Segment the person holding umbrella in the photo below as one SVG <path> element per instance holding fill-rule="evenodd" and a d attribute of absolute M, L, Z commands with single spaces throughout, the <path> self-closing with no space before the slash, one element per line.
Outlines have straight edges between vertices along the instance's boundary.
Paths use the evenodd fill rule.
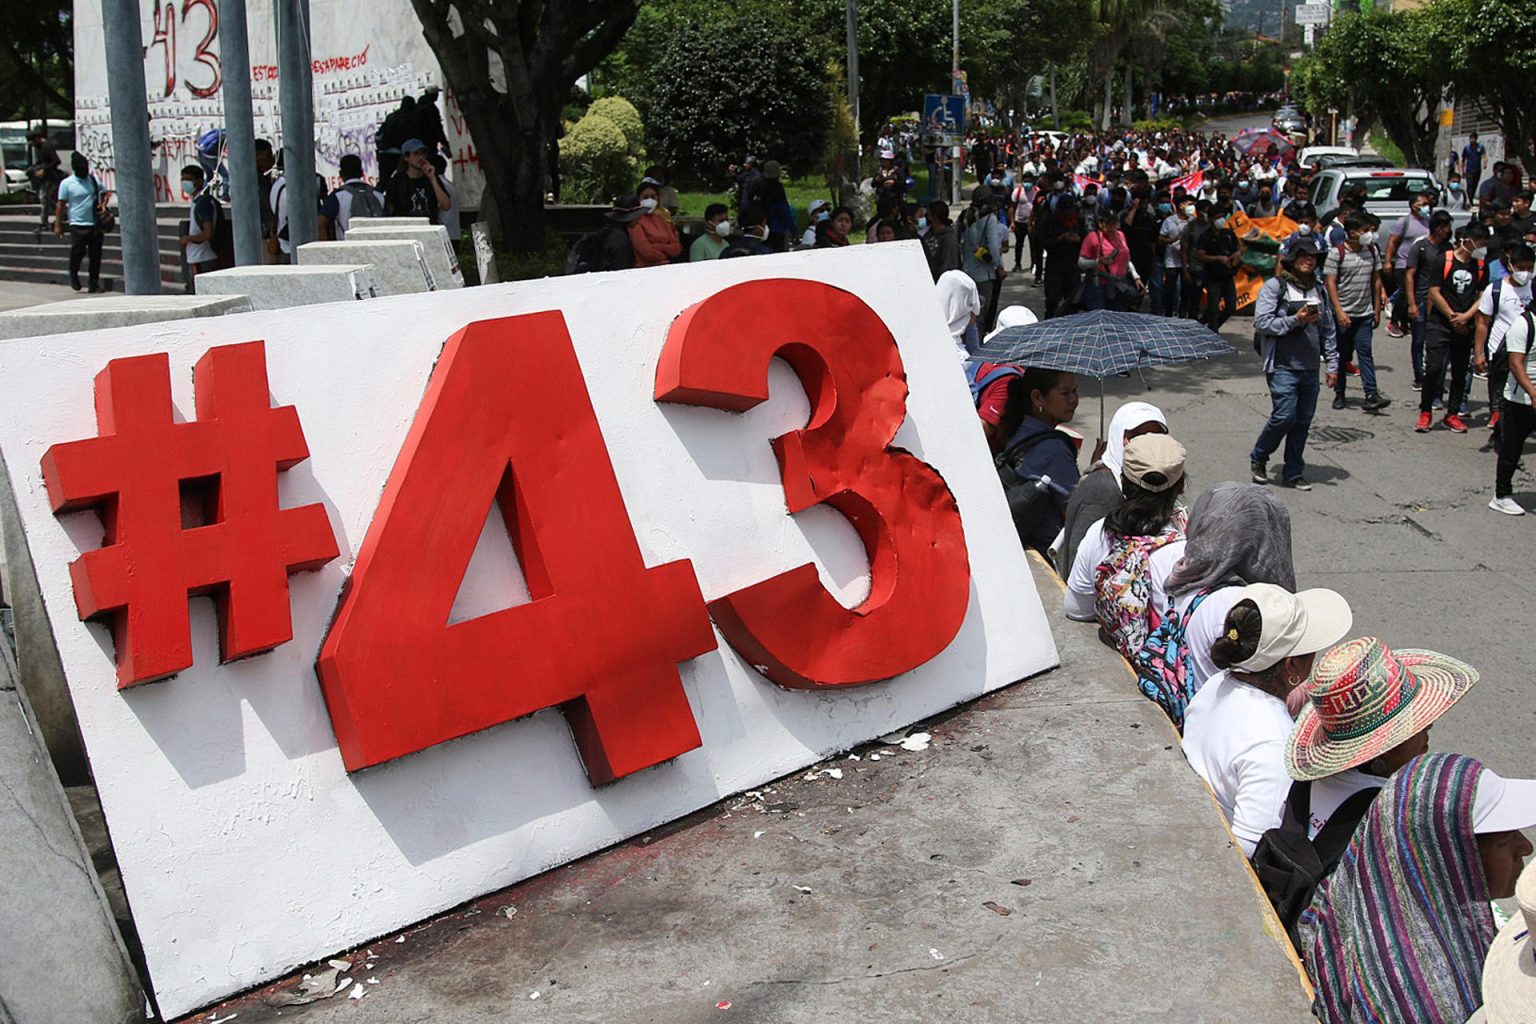
<path fill-rule="evenodd" d="M 1298 490 L 1312 489 L 1305 477 L 1304 451 L 1320 388 L 1318 377 L 1320 364 L 1325 365 L 1328 387 L 1335 387 L 1339 370 L 1335 319 L 1317 275 L 1320 252 L 1313 240 L 1301 238 L 1279 262 L 1276 276 L 1263 285 L 1255 305 L 1255 332 L 1272 401 L 1272 411 L 1250 454 L 1253 482 L 1262 484 L 1269 483 L 1267 463 L 1283 441 L 1285 449 L 1281 483 Z"/>

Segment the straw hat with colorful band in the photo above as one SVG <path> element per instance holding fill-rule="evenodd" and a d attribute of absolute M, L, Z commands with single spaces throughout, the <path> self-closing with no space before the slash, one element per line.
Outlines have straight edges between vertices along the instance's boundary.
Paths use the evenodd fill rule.
<path fill-rule="evenodd" d="M 1476 669 L 1456 659 L 1426 650 L 1391 650 L 1377 638 L 1356 638 L 1330 649 L 1314 665 L 1308 697 L 1291 735 L 1287 751 L 1287 770 L 1297 780 L 1314 780 L 1367 763 L 1425 730 L 1479 679 Z"/>
<path fill-rule="evenodd" d="M 1514 894 L 1520 910 L 1498 933 L 1486 958 L 1482 981 L 1485 1018 L 1488 1024 L 1536 1024 L 1536 949 L 1531 934 L 1536 930 L 1536 860 L 1522 871 Z"/>

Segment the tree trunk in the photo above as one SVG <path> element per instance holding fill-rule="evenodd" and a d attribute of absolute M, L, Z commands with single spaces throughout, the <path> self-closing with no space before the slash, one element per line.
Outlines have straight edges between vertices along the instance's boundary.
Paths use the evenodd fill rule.
<path fill-rule="evenodd" d="M 1105 72 L 1104 83 L 1103 108 L 1099 123 L 1101 130 L 1108 130 L 1112 127 L 1113 112 L 1114 70 L 1112 66 Z"/>
<path fill-rule="evenodd" d="M 1052 116 L 1053 130 L 1060 131 L 1060 121 L 1057 88 L 1057 68 L 1054 61 L 1050 65 L 1049 79 L 1050 101 Z"/>
<path fill-rule="evenodd" d="M 1125 69 L 1123 105 L 1121 112 L 1121 126 L 1129 128 L 1133 122 L 1133 66 L 1128 62 Z"/>

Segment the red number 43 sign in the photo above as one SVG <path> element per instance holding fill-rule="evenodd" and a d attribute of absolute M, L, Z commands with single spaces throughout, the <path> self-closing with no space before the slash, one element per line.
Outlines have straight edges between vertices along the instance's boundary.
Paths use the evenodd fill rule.
<path fill-rule="evenodd" d="M 970 573 L 959 509 L 935 469 L 892 444 L 906 414 L 906 377 L 893 335 L 872 309 L 851 293 L 816 281 L 764 280 L 730 286 L 681 313 L 667 333 L 654 384 L 655 400 L 742 412 L 768 399 L 768 363 L 777 355 L 792 367 L 810 399 L 807 425 L 773 440 L 788 514 L 826 503 L 846 517 L 860 536 L 871 567 L 870 594 L 858 607 L 845 608 L 823 586 L 809 563 L 706 602 L 689 561 L 644 564 L 562 314 L 545 312 L 471 323 L 448 340 L 387 483 L 318 659 L 319 677 L 345 766 L 353 772 L 550 707 L 562 708 L 592 782 L 604 783 L 687 752 L 701 743 L 677 665 L 716 648 L 711 621 L 746 660 L 783 688 L 810 689 L 864 685 L 915 669 L 949 647 L 968 612 Z M 217 599 L 226 658 L 250 655 L 291 639 L 286 575 L 326 563 L 338 553 L 318 507 L 278 509 L 274 475 L 308 455 L 292 408 L 269 406 L 260 342 L 211 350 L 197 370 L 198 421 L 172 425 L 168 389 L 144 384 L 166 375 L 164 356 L 113 361 L 97 380 L 98 438 L 53 446 L 43 462 L 54 510 L 99 506 L 108 529 L 104 545 L 72 565 L 78 612 L 113 623 L 123 687 L 189 666 L 184 595 L 210 592 Z M 450 612 L 492 501 L 497 504 L 528 583 L 530 602 L 450 624 Z M 206 481 L 207 522 L 184 524 L 185 487 L 187 479 Z M 144 597 L 146 568 L 159 569 L 153 602 Z M 123 452 L 147 452 L 127 467 Z"/>

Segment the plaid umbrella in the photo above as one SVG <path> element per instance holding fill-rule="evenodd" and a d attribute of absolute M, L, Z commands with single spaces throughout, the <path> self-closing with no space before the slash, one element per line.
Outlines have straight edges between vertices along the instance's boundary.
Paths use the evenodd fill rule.
<path fill-rule="evenodd" d="M 974 359 L 980 361 L 1068 371 L 1100 379 L 1101 435 L 1104 427 L 1103 378 L 1154 365 L 1189 361 L 1234 353 L 1235 349 L 1219 335 L 1197 321 L 1135 313 L 1097 310 L 1001 330 L 981 346 Z"/>
<path fill-rule="evenodd" d="M 1233 138 L 1231 144 L 1246 156 L 1256 151 L 1263 153 L 1274 147 L 1278 156 L 1283 159 L 1288 159 L 1295 147 L 1284 134 L 1272 128 L 1246 129 Z"/>

